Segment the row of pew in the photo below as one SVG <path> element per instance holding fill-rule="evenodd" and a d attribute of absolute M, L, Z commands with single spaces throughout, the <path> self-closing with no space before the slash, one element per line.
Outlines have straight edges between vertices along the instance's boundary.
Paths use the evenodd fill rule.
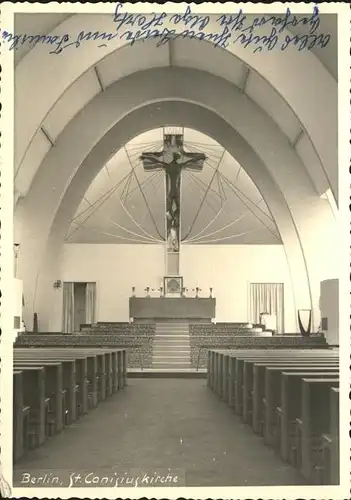
<path fill-rule="evenodd" d="M 333 485 L 339 483 L 339 354 L 337 350 L 326 349 L 262 350 L 217 350 L 209 350 L 208 357 L 207 383 L 209 387 L 225 401 L 257 435 L 262 436 L 266 445 L 273 447 L 283 460 L 294 466 L 304 477 L 309 484 Z"/>
<path fill-rule="evenodd" d="M 13 458 L 15 463 L 24 455 L 26 451 L 40 446 L 49 437 L 58 433 L 97 406 L 100 402 L 127 385 L 127 358 L 125 349 L 77 348 L 46 348 L 36 347 L 34 348 L 15 348 L 13 362 Z"/>

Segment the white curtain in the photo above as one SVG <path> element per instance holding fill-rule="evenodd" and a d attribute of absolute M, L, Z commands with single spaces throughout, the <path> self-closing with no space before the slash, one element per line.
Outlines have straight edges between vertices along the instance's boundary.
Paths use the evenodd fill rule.
<path fill-rule="evenodd" d="M 284 283 L 250 283 L 250 321 L 253 323 L 260 324 L 260 313 L 276 314 L 277 324 L 277 333 L 284 333 Z"/>
<path fill-rule="evenodd" d="M 63 285 L 63 333 L 73 333 L 74 329 L 74 282 L 64 282 Z"/>
<path fill-rule="evenodd" d="M 86 288 L 86 322 L 87 324 L 91 324 L 95 323 L 95 315 L 96 293 L 96 283 L 92 282 L 93 283 L 87 283 Z"/>

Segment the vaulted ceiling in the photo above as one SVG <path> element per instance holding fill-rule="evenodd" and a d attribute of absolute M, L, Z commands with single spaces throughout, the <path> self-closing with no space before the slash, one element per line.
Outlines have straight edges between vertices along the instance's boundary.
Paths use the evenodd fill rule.
<path fill-rule="evenodd" d="M 65 20 L 73 14 L 55 13 L 36 13 L 36 15 L 30 14 L 21 14 L 15 16 L 15 33 L 49 34 Z M 320 28 L 322 32 L 331 34 L 331 39 L 327 46 L 323 48 L 316 46 L 312 48 L 312 52 L 319 58 L 334 78 L 338 79 L 337 70 L 337 15 L 330 15 L 320 14 Z M 33 47 L 29 44 L 21 44 L 15 52 L 14 57 L 16 65 Z M 289 26 L 291 33 L 302 35 L 308 33 L 309 29 L 308 25 L 301 23 L 294 26 Z M 298 13 L 295 18 L 300 19 L 304 16 Z"/>
<path fill-rule="evenodd" d="M 20 119 L 17 144 L 15 151 L 15 177 L 16 197 L 25 196 L 40 164 L 55 143 L 66 126 L 95 97 L 116 82 L 136 72 L 156 68 L 192 68 L 218 76 L 233 84 L 270 116 L 295 149 L 307 169 L 319 195 L 323 194 L 329 187 L 324 166 L 309 133 L 304 129 L 295 113 L 284 98 L 263 76 L 248 67 L 243 61 L 236 57 L 231 57 L 229 64 L 227 51 L 217 48 L 208 42 L 180 38 L 156 48 L 157 41 L 138 42 L 132 46 L 126 45 L 103 58 L 73 81 L 51 108 L 46 110 L 41 125 L 36 131 L 27 148 L 21 138 L 30 137 L 29 127 L 23 119 Z M 337 29 L 336 16 L 320 14 L 320 31 L 331 33 L 331 40 L 325 49 L 312 49 L 329 74 L 328 86 L 325 90 L 331 98 L 332 93 L 329 88 L 333 80 L 337 80 Z M 55 31 L 60 32 L 60 26 L 65 22 L 74 21 L 74 16 L 66 14 L 23 14 L 16 17 L 16 32 L 21 33 L 36 33 L 45 34 Z M 22 44 L 15 52 L 15 60 L 18 66 L 15 76 L 20 86 L 22 80 L 28 73 L 27 65 L 32 51 L 30 44 Z M 22 98 L 19 86 L 17 101 L 22 105 L 21 98 L 30 114 L 32 104 L 25 93 Z M 307 28 L 302 24 L 290 28 L 294 32 L 303 34 Z M 51 56 L 51 63 L 57 65 L 57 56 Z M 315 72 L 315 78 L 319 79 L 319 74 Z M 32 114 L 37 113 L 38 104 Z M 49 50 L 42 47 L 36 46 L 41 50 Z"/>

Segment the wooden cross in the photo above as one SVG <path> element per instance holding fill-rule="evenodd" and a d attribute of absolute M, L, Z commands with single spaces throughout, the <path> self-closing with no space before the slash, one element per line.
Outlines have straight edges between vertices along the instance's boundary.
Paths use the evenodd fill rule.
<path fill-rule="evenodd" d="M 179 252 L 180 236 L 180 220 L 181 210 L 180 203 L 181 175 L 183 170 L 201 171 L 206 157 L 203 153 L 188 153 L 183 150 L 183 135 L 177 134 L 168 134 L 164 136 L 164 149 L 160 152 L 147 152 L 142 154 L 140 158 L 142 160 L 145 171 L 151 171 L 164 170 L 166 175 L 166 208 L 167 234 L 166 238 L 168 251 Z"/>

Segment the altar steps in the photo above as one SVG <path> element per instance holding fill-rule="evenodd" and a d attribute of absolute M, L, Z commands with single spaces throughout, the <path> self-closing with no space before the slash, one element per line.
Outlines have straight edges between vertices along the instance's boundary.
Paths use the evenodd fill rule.
<path fill-rule="evenodd" d="M 197 370 L 194 368 L 171 368 L 173 367 L 164 369 L 160 368 L 151 368 L 147 369 L 133 368 L 128 369 L 128 378 L 191 378 L 197 378 L 206 379 L 207 375 L 207 369 L 201 369 Z"/>
<path fill-rule="evenodd" d="M 186 355 L 190 354 L 190 349 L 187 349 L 185 345 L 183 348 L 179 348 L 176 346 L 170 349 L 164 346 L 160 346 L 156 348 L 154 348 L 154 352 L 153 350 L 155 356 L 164 355 L 170 355 L 170 353 L 174 353 L 174 354 L 183 356 Z"/>
<path fill-rule="evenodd" d="M 153 349 L 152 368 L 160 370 L 166 370 L 168 369 L 177 370 L 191 369 L 190 353 L 189 330 L 188 323 L 182 322 L 168 322 L 166 323 L 160 322 L 156 324 L 156 328 Z"/>

